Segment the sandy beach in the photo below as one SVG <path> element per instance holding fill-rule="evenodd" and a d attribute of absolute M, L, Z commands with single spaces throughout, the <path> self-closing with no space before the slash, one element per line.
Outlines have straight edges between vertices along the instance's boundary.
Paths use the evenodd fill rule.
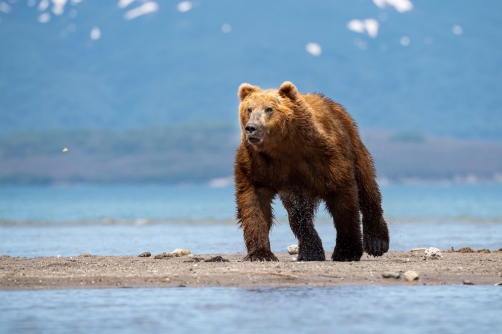
<path fill-rule="evenodd" d="M 156 288 L 179 287 L 285 287 L 309 285 L 318 287 L 348 285 L 428 285 L 461 284 L 492 285 L 502 282 L 502 252 L 476 253 L 443 252 L 443 259 L 435 260 L 423 260 L 423 252 L 417 251 L 409 252 L 390 252 L 379 258 L 370 257 L 365 254 L 360 262 L 297 262 L 288 253 L 275 253 L 281 262 L 242 262 L 243 254 L 201 254 L 171 258 L 155 259 L 151 257 L 125 256 L 96 256 L 85 254 L 74 257 L 47 257 L 25 258 L 4 255 L 0 257 L 0 290 L 38 289 L 111 288 L 136 288 L 145 287 Z M 404 278 L 404 273 L 411 270 L 419 275 L 417 280 L 409 281 Z M 399 273 L 399 278 L 385 278 L 381 275 L 386 272 Z M 219 255 L 228 262 L 205 262 Z M 330 257 L 331 253 L 326 253 L 326 258 Z"/>

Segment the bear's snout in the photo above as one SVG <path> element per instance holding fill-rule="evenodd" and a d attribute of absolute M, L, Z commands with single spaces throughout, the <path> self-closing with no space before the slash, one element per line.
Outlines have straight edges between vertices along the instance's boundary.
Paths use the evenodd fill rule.
<path fill-rule="evenodd" d="M 257 144 L 262 142 L 264 136 L 263 132 L 263 127 L 258 124 L 251 121 L 246 124 L 244 128 L 248 142 L 252 144 Z"/>
<path fill-rule="evenodd" d="M 247 123 L 245 127 L 246 133 L 247 135 L 251 135 L 255 134 L 258 128 L 256 124 L 252 123 Z"/>

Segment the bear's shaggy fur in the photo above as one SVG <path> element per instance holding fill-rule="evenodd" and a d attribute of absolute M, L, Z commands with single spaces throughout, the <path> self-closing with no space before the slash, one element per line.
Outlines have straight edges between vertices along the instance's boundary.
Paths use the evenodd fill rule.
<path fill-rule="evenodd" d="M 333 218 L 337 233 L 336 244 L 332 257 L 333 261 L 358 261 L 365 250 L 369 255 L 380 256 L 389 250 L 389 234 L 381 206 L 381 196 L 375 178 L 375 171 L 372 158 L 360 139 L 355 122 L 341 106 L 320 94 L 300 94 L 291 82 L 284 82 L 279 89 L 264 90 L 246 83 L 239 87 L 238 95 L 240 99 L 239 115 L 242 132 L 241 143 L 236 152 L 234 172 L 236 187 L 237 216 L 244 233 L 244 238 L 248 253 L 244 260 L 253 261 L 278 261 L 270 249 L 269 232 L 274 219 L 271 204 L 275 196 L 279 196 L 288 213 L 290 226 L 299 243 L 298 261 L 322 261 L 326 259 L 321 240 L 314 227 L 314 216 L 319 203 L 323 201 Z M 362 214 L 363 233 L 361 237 L 359 210 Z"/>

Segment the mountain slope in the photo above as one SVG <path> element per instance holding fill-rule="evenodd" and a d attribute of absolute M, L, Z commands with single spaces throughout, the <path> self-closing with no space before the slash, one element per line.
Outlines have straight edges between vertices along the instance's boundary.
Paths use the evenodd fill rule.
<path fill-rule="evenodd" d="M 413 1 L 414 9 L 401 14 L 389 6 L 382 10 L 369 0 L 345 1 L 207 1 L 194 1 L 191 10 L 184 12 L 177 11 L 177 2 L 159 2 L 159 11 L 127 21 L 123 19 L 124 13 L 142 4 L 138 0 L 125 8 L 119 8 L 116 1 L 69 1 L 62 16 L 56 16 L 46 9 L 53 19 L 44 24 L 37 22 L 39 0 L 33 8 L 20 1 L 10 4 L 10 13 L 0 13 L 0 131 L 5 133 L 13 131 L 96 127 L 122 129 L 179 122 L 216 121 L 236 122 L 237 88 L 240 83 L 248 82 L 266 87 L 277 87 L 284 80 L 292 80 L 302 92 L 320 91 L 347 107 L 361 127 L 471 138 L 502 140 L 502 2 L 489 0 L 481 3 L 465 0 L 453 2 Z M 375 18 L 379 23 L 378 35 L 374 38 L 346 29 L 349 20 Z M 318 43 L 323 51 L 318 57 L 304 51 L 308 42 Z M 89 38 L 92 28 L 99 28 L 101 35 L 96 41 Z M 451 32 L 454 25 L 462 27 L 461 36 Z M 399 43 L 403 36 L 410 38 L 408 47 Z M 231 32 L 222 33 L 222 24 L 230 24 Z"/>

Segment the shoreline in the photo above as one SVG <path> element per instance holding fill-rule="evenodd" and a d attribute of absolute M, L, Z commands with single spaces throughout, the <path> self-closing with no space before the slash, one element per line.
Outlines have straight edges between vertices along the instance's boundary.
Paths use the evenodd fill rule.
<path fill-rule="evenodd" d="M 211 287 L 231 287 L 246 288 L 311 286 L 315 287 L 380 285 L 454 285 L 458 284 L 493 285 L 502 282 L 502 251 L 486 253 L 464 253 L 443 251 L 443 260 L 423 260 L 423 252 L 411 251 L 409 252 L 389 252 L 378 258 L 370 257 L 365 253 L 359 262 L 297 262 L 292 260 L 293 256 L 286 253 L 275 253 L 281 262 L 241 262 L 245 254 L 201 254 L 171 258 L 155 259 L 151 257 L 125 256 L 96 256 L 85 254 L 75 257 L 46 257 L 24 258 L 5 255 L 0 257 L 0 290 L 19 290 L 128 288 Z M 410 269 L 418 273 L 419 279 L 408 282 L 402 275 Z M 219 255 L 229 262 L 212 262 L 196 261 L 201 258 L 206 260 Z M 383 272 L 392 272 L 400 274 L 399 278 L 382 278 Z M 326 252 L 326 258 L 330 259 L 331 253 Z"/>

